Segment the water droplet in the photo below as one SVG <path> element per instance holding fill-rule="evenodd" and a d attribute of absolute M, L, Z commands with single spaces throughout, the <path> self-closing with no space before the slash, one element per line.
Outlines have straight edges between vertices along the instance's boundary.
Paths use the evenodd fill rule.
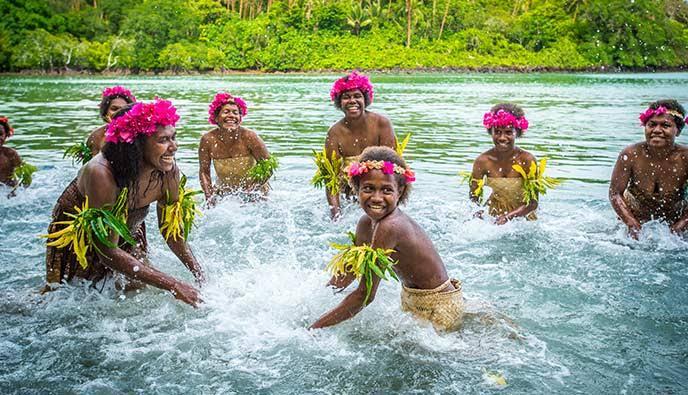
<path fill-rule="evenodd" d="M 138 272 L 140 269 L 141 268 L 137 265 L 138 266 L 134 266 L 133 269 L 134 272 Z"/>
<path fill-rule="evenodd" d="M 126 298 L 126 296 L 124 295 L 120 295 L 119 298 L 121 300 L 125 300 Z"/>
<path fill-rule="evenodd" d="M 622 160 L 628 160 L 628 156 L 624 154 L 622 158 L 624 159 Z"/>

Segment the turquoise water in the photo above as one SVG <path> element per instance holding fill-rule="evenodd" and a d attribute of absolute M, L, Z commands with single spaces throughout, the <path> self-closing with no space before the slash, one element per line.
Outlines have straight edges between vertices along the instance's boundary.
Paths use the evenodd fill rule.
<path fill-rule="evenodd" d="M 398 133 L 414 132 L 406 154 L 419 178 L 405 210 L 426 229 L 452 275 L 463 280 L 468 310 L 491 319 L 467 321 L 463 332 L 439 335 L 399 310 L 399 284 L 384 282 L 374 303 L 353 319 L 331 329 L 309 332 L 305 328 L 342 298 L 325 288 L 324 266 L 333 253 L 327 242 L 345 239 L 342 233 L 353 228 L 361 212 L 354 205 L 345 208 L 342 222 L 330 223 L 323 194 L 308 185 L 313 169 L 310 152 L 321 147 L 327 128 L 341 116 L 327 101 L 333 75 L 242 75 L 223 77 L 1 78 L 0 114 L 10 116 L 17 133 L 7 144 L 18 149 L 24 159 L 40 167 L 32 186 L 13 199 L 0 198 L 0 389 L 8 393 L 518 393 L 681 393 L 688 387 L 688 243 L 657 222 L 647 225 L 638 241 L 628 240 L 607 199 L 608 180 L 617 154 L 624 146 L 643 139 L 637 116 L 654 99 L 672 97 L 688 105 L 688 73 L 662 74 L 530 74 L 425 74 L 373 75 L 377 95 L 371 109 L 389 116 Z M 78 170 L 62 157 L 62 151 L 100 123 L 96 107 L 103 86 L 125 84 L 143 101 L 158 95 L 173 100 L 180 113 L 178 162 L 193 186 L 198 187 L 196 152 L 199 136 L 208 129 L 206 108 L 216 90 L 227 89 L 246 98 L 250 108 L 244 124 L 258 132 L 282 162 L 269 201 L 249 205 L 230 199 L 204 214 L 189 241 L 210 279 L 203 291 L 204 305 L 195 311 L 154 287 L 126 296 L 107 288 L 101 294 L 83 285 L 67 287 L 43 297 L 37 293 L 44 279 L 44 242 L 35 236 L 46 231 L 53 203 Z M 549 156 L 549 174 L 567 181 L 542 199 L 537 222 L 516 221 L 500 227 L 472 217 L 466 185 L 459 185 L 458 170 L 468 170 L 474 158 L 492 144 L 481 126 L 482 114 L 502 99 L 518 102 L 525 108 L 531 127 L 518 144 L 538 156 Z M 191 277 L 154 230 L 149 232 L 153 265 L 190 282 Z M 509 384 L 501 388 L 486 372 L 499 372 Z"/>

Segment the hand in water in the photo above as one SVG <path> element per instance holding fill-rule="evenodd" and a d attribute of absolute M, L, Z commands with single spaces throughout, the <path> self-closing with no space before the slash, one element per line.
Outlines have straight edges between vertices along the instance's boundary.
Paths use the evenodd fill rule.
<path fill-rule="evenodd" d="M 629 236 L 635 240 L 638 240 L 639 235 L 641 228 L 641 224 L 636 220 L 634 220 L 628 224 L 628 230 Z"/>
<path fill-rule="evenodd" d="M 178 282 L 173 288 L 172 293 L 176 299 L 178 299 L 194 307 L 198 307 L 198 305 L 202 302 L 199 291 L 192 286 L 181 282 Z"/>
<path fill-rule="evenodd" d="M 508 219 L 506 215 L 500 215 L 500 216 L 496 218 L 495 223 L 498 225 L 502 225 L 507 223 L 508 221 Z"/>

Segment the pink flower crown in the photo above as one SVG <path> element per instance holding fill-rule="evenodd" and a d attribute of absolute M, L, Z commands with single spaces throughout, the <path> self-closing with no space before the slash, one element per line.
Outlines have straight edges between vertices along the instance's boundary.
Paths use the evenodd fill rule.
<path fill-rule="evenodd" d="M 132 143 L 138 135 L 144 135 L 149 136 L 155 133 L 158 126 L 175 126 L 180 117 L 176 114 L 176 109 L 170 101 L 162 99 L 156 98 L 153 103 L 149 103 L 137 102 L 127 113 L 112 120 L 108 126 L 105 134 L 106 142 L 115 143 Z"/>
<path fill-rule="evenodd" d="M 212 124 L 217 125 L 216 119 L 216 112 L 220 108 L 227 104 L 235 104 L 239 108 L 242 118 L 247 115 L 247 106 L 245 102 L 241 97 L 235 96 L 225 92 L 220 92 L 215 95 L 214 99 L 210 105 L 208 112 L 209 116 L 208 121 Z"/>
<path fill-rule="evenodd" d="M 500 109 L 496 113 L 488 112 L 484 114 L 483 120 L 483 124 L 486 129 L 491 129 L 494 127 L 501 127 L 512 126 L 517 129 L 519 129 L 523 133 L 528 129 L 529 123 L 525 117 L 517 117 L 510 113 L 504 110 Z"/>
<path fill-rule="evenodd" d="M 104 89 L 102 93 L 103 98 L 115 96 L 120 96 L 128 98 L 132 102 L 136 102 L 135 96 L 127 89 L 123 87 L 118 85 L 119 86 L 109 87 Z"/>
<path fill-rule="evenodd" d="M 2 123 L 6 125 L 8 129 L 6 132 L 7 132 L 7 138 L 9 138 L 13 136 L 14 134 L 14 128 L 11 127 L 9 123 L 9 119 L 8 118 L 3 116 L 4 117 L 0 117 L 0 123 Z"/>
<path fill-rule="evenodd" d="M 665 106 L 660 106 L 656 109 L 649 108 L 644 112 L 639 114 L 639 120 L 643 126 L 653 117 L 657 115 L 668 114 L 682 119 L 685 117 L 677 111 L 669 110 Z M 688 123 L 688 117 L 686 117 L 684 122 Z"/>
<path fill-rule="evenodd" d="M 358 162 L 353 162 L 345 169 L 350 179 L 366 173 L 370 170 L 380 170 L 385 174 L 392 174 L 396 173 L 404 176 L 407 183 L 411 183 L 416 180 L 414 172 L 409 168 L 405 168 L 389 161 L 376 161 L 368 160 L 370 161 Z"/>
<path fill-rule="evenodd" d="M 368 77 L 364 75 L 358 74 L 355 70 L 352 73 L 337 80 L 333 85 L 330 92 L 330 97 L 332 101 L 336 101 L 338 96 L 347 91 L 358 89 L 362 92 L 368 94 L 370 103 L 372 105 L 374 93 L 373 87 Z"/>

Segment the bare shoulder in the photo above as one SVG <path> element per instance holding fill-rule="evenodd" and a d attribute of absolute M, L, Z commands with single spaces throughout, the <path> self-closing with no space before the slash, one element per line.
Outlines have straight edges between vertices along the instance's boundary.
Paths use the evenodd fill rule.
<path fill-rule="evenodd" d="M 5 146 L 0 146 L 0 153 L 10 159 L 20 158 L 17 150 L 13 148 Z"/>
<path fill-rule="evenodd" d="M 327 133 L 327 137 L 330 138 L 338 138 L 345 129 L 346 129 L 343 122 L 343 118 L 338 121 L 332 125 L 330 127 Z"/>
<path fill-rule="evenodd" d="M 517 148 L 518 152 L 517 155 L 516 160 L 520 162 L 530 163 L 531 162 L 536 161 L 536 157 L 531 153 L 527 151 L 520 148 Z"/>
<path fill-rule="evenodd" d="M 391 122 L 388 118 L 381 114 L 374 112 L 369 112 L 369 116 L 373 117 L 378 126 L 383 127 L 391 127 Z"/>
<path fill-rule="evenodd" d="M 242 135 L 243 138 L 250 142 L 255 142 L 262 141 L 261 137 L 258 134 L 258 133 L 250 129 L 243 127 L 240 128 Z"/>
<path fill-rule="evenodd" d="M 218 128 L 214 128 L 205 133 L 201 136 L 201 140 L 200 143 L 203 144 L 208 144 L 213 142 L 217 138 L 216 133 Z"/>

